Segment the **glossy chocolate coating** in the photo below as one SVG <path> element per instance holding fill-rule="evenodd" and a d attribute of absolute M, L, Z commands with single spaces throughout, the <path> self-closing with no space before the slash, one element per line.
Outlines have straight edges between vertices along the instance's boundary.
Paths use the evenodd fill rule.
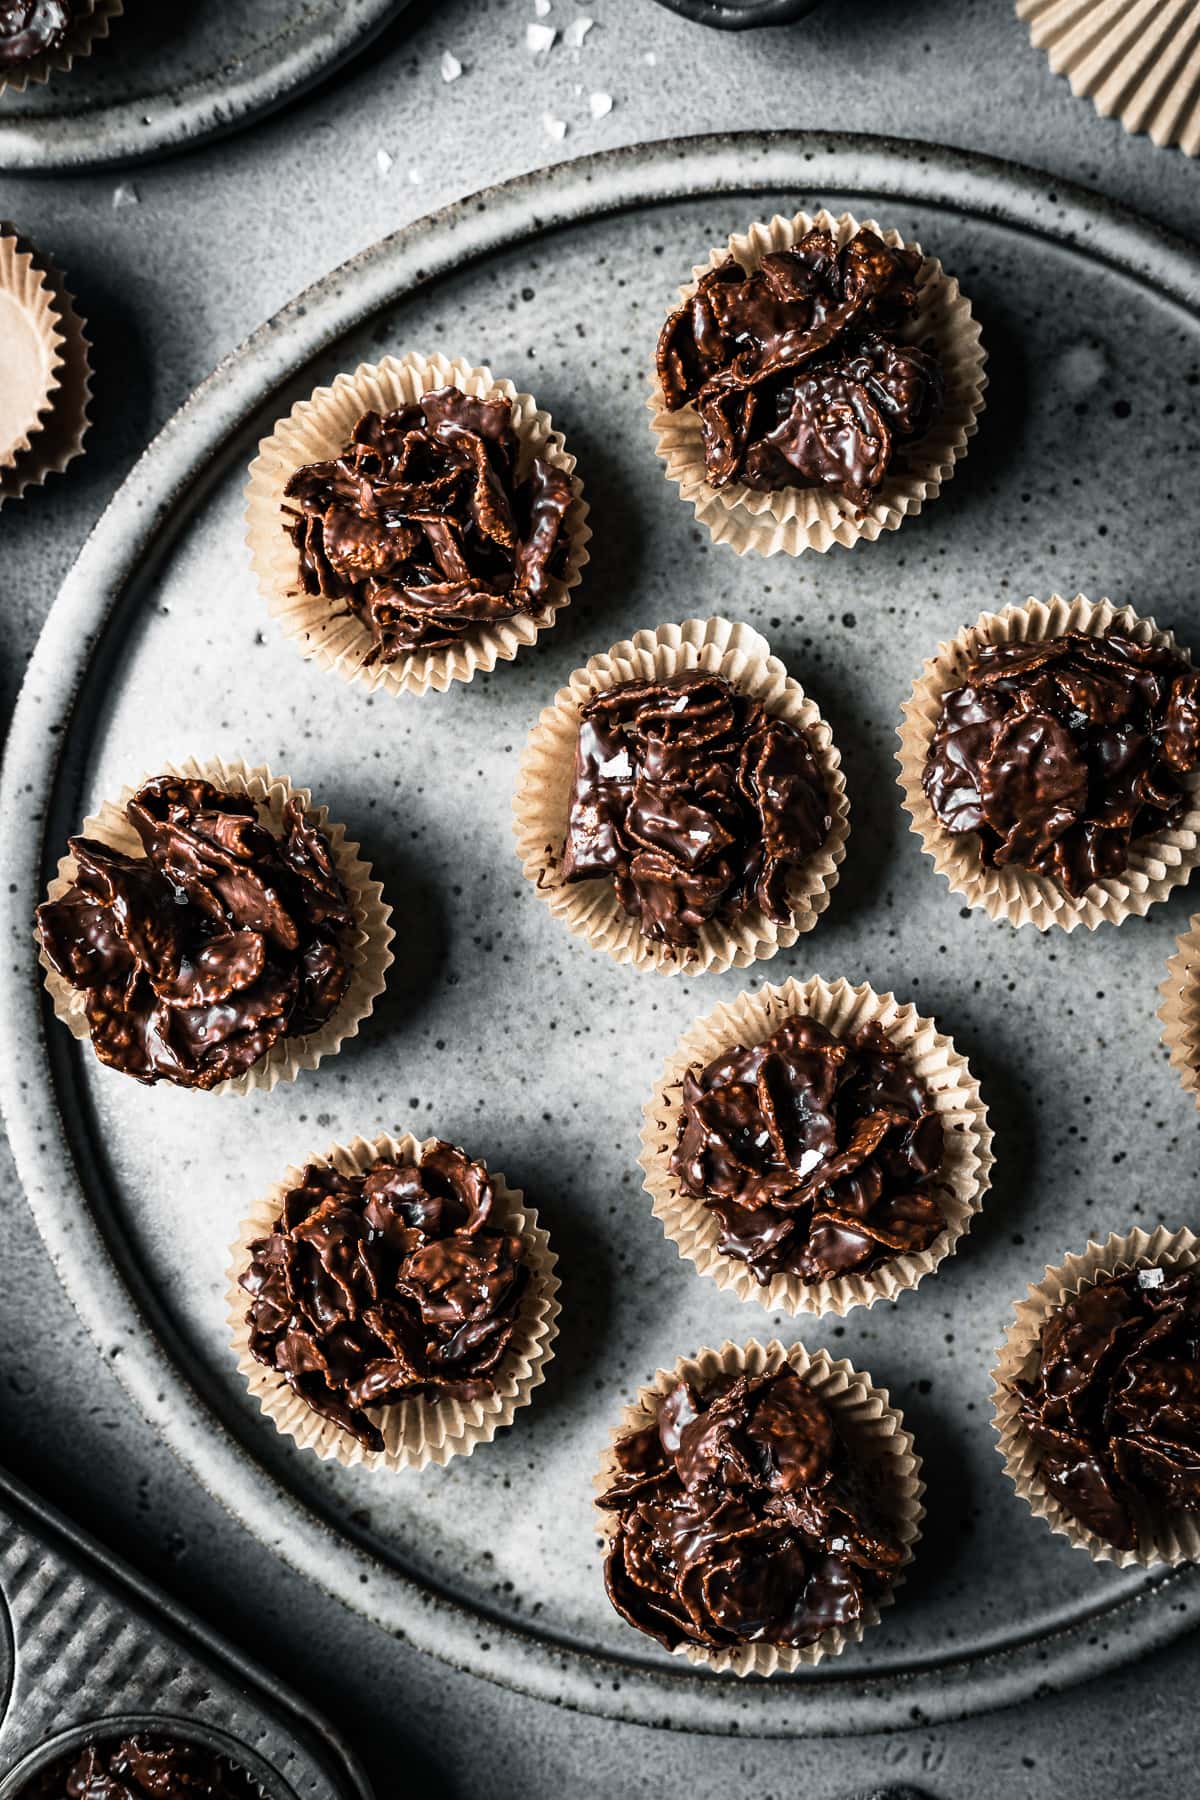
<path fill-rule="evenodd" d="M 878 1516 L 871 1480 L 850 1454 L 827 1407 L 799 1375 L 786 1366 L 776 1374 L 723 1381 L 702 1396 L 682 1380 L 659 1402 L 657 1422 L 618 1441 L 615 1454 L 621 1473 L 598 1503 L 616 1516 L 604 1571 L 611 1604 L 626 1621 L 672 1649 L 686 1643 L 715 1647 L 760 1642 L 791 1646 L 809 1645 L 832 1627 L 850 1627 L 862 1616 L 865 1602 L 883 1592 L 903 1561 L 902 1546 Z"/>
<path fill-rule="evenodd" d="M 354 1435 L 369 1451 L 382 1450 L 383 1436 L 364 1410 L 412 1397 L 467 1397 L 489 1391 L 514 1331 L 529 1273 L 520 1236 L 489 1225 L 496 1192 L 485 1167 L 443 1141 L 435 1143 L 415 1165 L 380 1162 L 362 1177 L 312 1165 L 304 1170 L 303 1185 L 288 1192 L 271 1235 L 253 1244 L 251 1265 L 239 1281 L 254 1301 L 246 1315 L 254 1358 L 279 1373 L 310 1407 Z"/>
<path fill-rule="evenodd" d="M 1101 637 L 1070 633 L 1056 639 L 985 645 L 970 666 L 964 684 L 946 694 L 923 774 L 925 792 L 943 827 L 956 834 L 978 832 L 984 864 L 1028 868 L 1050 877 L 1072 896 L 1080 896 L 1093 881 L 1118 875 L 1128 866 L 1133 841 L 1171 828 L 1185 806 L 1181 777 L 1200 767 L 1200 677 L 1177 652 L 1140 643 L 1118 631 Z"/>
<path fill-rule="evenodd" d="M 692 946 L 707 919 L 728 919 L 755 906 L 778 923 L 791 921 L 787 884 L 789 869 L 811 857 L 827 837 L 832 822 L 827 792 L 805 733 L 766 713 L 760 701 L 737 693 L 723 677 L 695 669 L 662 681 L 630 682 L 598 694 L 582 707 L 562 873 L 565 882 L 610 877 L 622 906 L 649 939 L 675 946 Z"/>
<path fill-rule="evenodd" d="M 671 1170 L 684 1193 L 701 1198 L 722 1224 L 721 1252 L 747 1263 L 763 1284 L 781 1271 L 810 1283 L 828 1280 L 928 1246 L 946 1224 L 936 1188 L 943 1151 L 943 1127 L 929 1095 L 881 1030 L 871 1025 L 843 1040 L 811 1018 L 795 1016 L 757 1047 L 737 1047 L 706 1065 L 686 1072 Z"/>
<path fill-rule="evenodd" d="M 308 1035 L 332 1016 L 350 982 L 346 939 L 354 918 L 324 834 L 306 824 L 299 801 L 288 801 L 280 838 L 260 822 L 258 808 L 249 796 L 222 792 L 207 781 L 162 777 L 145 784 L 125 808 L 146 852 L 136 858 L 81 836 L 68 842 L 79 872 L 64 896 L 37 908 L 39 936 L 53 968 L 84 994 L 93 1047 L 99 1059 L 148 1084 L 164 1081 L 205 1090 L 252 1067 L 283 1037 Z"/>
<path fill-rule="evenodd" d="M 563 471 L 536 457 L 525 480 L 517 480 L 519 448 L 508 398 L 478 399 L 452 387 L 424 394 L 417 404 L 383 415 L 364 412 L 340 458 L 299 468 L 285 490 L 296 506 L 285 526 L 298 548 L 300 576 L 305 592 L 348 605 L 376 640 L 366 662 L 392 663 L 411 651 L 446 648 L 486 624 L 542 611 L 567 558 L 564 520 L 573 498 L 572 481 Z"/>
<path fill-rule="evenodd" d="M 74 1751 L 42 1773 L 22 1792 L 22 1800 L 261 1800 L 261 1790 L 250 1777 L 207 1748 L 139 1732 L 114 1744 L 89 1745 L 81 1752 Z"/>
<path fill-rule="evenodd" d="M 921 257 L 916 251 L 892 248 L 864 227 L 838 252 L 832 236 L 814 228 L 790 250 L 768 253 L 752 273 L 730 259 L 702 275 L 694 294 L 669 317 L 660 334 L 656 363 L 667 409 L 694 403 L 700 420 L 707 482 L 718 489 L 737 481 L 759 490 L 814 486 L 841 493 L 859 507 L 870 505 L 900 444 L 922 437 L 942 403 L 944 386 L 939 364 L 925 349 L 899 341 L 902 330 L 915 313 Z"/>
<path fill-rule="evenodd" d="M 74 8 L 71 0 L 0 0 L 0 69 L 15 68 L 32 61 L 61 44 L 73 20 Z"/>
<path fill-rule="evenodd" d="M 1051 1315 L 1041 1330 L 1039 1367 L 1032 1379 L 1016 1382 L 1021 1419 L 1040 1452 L 1040 1476 L 1069 1515 L 1118 1549 L 1135 1549 L 1139 1541 L 1138 1512 L 1200 1510 L 1200 1271 L 1190 1268 L 1175 1272 L 1154 1267 L 1133 1270 L 1084 1290 Z"/>

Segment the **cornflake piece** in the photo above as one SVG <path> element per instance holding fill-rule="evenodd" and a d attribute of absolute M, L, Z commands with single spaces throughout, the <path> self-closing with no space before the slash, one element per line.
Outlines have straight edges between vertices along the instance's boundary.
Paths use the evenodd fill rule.
<path fill-rule="evenodd" d="M 459 59 L 448 49 L 442 52 L 440 67 L 442 79 L 446 83 L 450 83 L 458 79 L 463 74 L 463 66 Z"/>
<path fill-rule="evenodd" d="M 548 52 L 555 42 L 558 34 L 555 27 L 530 22 L 526 28 L 526 44 L 529 51 L 536 55 Z"/>

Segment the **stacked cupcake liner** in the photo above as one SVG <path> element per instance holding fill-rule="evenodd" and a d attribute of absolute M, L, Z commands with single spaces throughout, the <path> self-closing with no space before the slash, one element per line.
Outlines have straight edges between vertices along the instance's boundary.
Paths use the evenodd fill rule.
<path fill-rule="evenodd" d="M 873 503 L 862 511 L 843 495 L 824 490 L 787 487 L 775 492 L 760 493 L 739 483 L 715 490 L 706 479 L 698 412 L 690 404 L 676 411 L 667 410 L 656 374 L 648 402 L 658 452 L 672 481 L 716 542 L 727 544 L 742 556 L 752 551 L 766 556 L 828 550 L 836 543 L 848 547 L 896 528 L 938 494 L 966 453 L 984 405 L 986 353 L 969 302 L 936 258 L 926 257 L 919 275 L 919 311 L 904 333 L 908 342 L 931 344 L 942 366 L 946 387 L 944 405 L 924 437 L 897 454 Z M 831 234 L 840 250 L 860 229 L 860 222 L 847 212 L 835 217 L 823 209 L 814 215 L 776 216 L 710 251 L 707 261 L 694 267 L 692 281 L 679 289 L 682 300 L 692 295 L 701 275 L 732 258 L 751 271 L 770 253 L 790 249 L 813 227 Z M 862 223 L 895 249 L 905 244 L 900 234 L 869 220 Z"/>
<path fill-rule="evenodd" d="M 63 470 L 82 452 L 91 398 L 90 348 L 73 299 L 57 266 L 10 225 L 0 225 L 0 506 Z"/>
<path fill-rule="evenodd" d="M 1189 156 L 1200 154 L 1200 13 L 1192 0 L 1030 0 L 1017 0 L 1017 16 L 1029 24 L 1032 45 L 1047 52 L 1051 71 L 1067 77 L 1074 95 L 1091 99 L 1100 117 L 1117 117 L 1127 132 L 1147 134 L 1159 147 L 1176 146 Z"/>

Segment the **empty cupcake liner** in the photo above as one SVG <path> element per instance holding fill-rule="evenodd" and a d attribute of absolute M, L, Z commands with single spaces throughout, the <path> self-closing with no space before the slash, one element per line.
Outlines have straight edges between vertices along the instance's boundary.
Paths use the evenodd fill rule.
<path fill-rule="evenodd" d="M 88 426 L 91 395 L 90 347 L 72 296 L 55 264 L 9 225 L 0 225 L 0 504 L 19 497 L 54 473 L 60 473 L 81 453 Z"/>
<path fill-rule="evenodd" d="M 514 801 L 514 828 L 524 873 L 540 897 L 576 936 L 624 965 L 665 975 L 715 973 L 770 957 L 813 928 L 828 905 L 845 854 L 850 810 L 838 753 L 829 726 L 759 633 L 742 624 L 712 617 L 642 631 L 577 669 L 539 718 L 522 755 Z M 808 862 L 791 872 L 787 893 L 794 913 L 791 925 L 777 924 L 756 909 L 726 924 L 711 920 L 700 931 L 698 944 L 690 949 L 649 942 L 621 906 L 610 880 L 563 883 L 561 876 L 581 707 L 591 696 L 632 680 L 663 679 L 694 667 L 722 674 L 737 691 L 760 698 L 768 712 L 805 731 L 826 786 L 833 823 L 826 841 Z"/>
<path fill-rule="evenodd" d="M 349 1432 L 318 1414 L 277 1374 L 251 1356 L 246 1315 L 250 1300 L 237 1281 L 250 1264 L 252 1243 L 270 1234 L 288 1190 L 301 1184 L 302 1169 L 294 1167 L 255 1204 L 231 1253 L 227 1289 L 228 1318 L 238 1367 L 254 1397 L 279 1431 L 322 1459 L 373 1470 L 419 1469 L 470 1454 L 511 1422 L 544 1379 L 558 1331 L 559 1304 L 555 1254 L 533 1208 L 526 1205 L 521 1190 L 508 1187 L 503 1175 L 489 1170 L 496 1190 L 496 1221 L 521 1237 L 531 1276 L 521 1304 L 520 1322 L 498 1371 L 494 1392 L 465 1401 L 445 1395 L 434 1401 L 416 1397 L 366 1411 L 386 1440 L 383 1452 L 367 1451 Z M 383 1133 L 370 1143 L 358 1138 L 304 1161 L 351 1175 L 365 1174 L 381 1160 L 415 1161 L 438 1140 L 419 1140 L 407 1132 L 399 1140 Z"/>
<path fill-rule="evenodd" d="M 925 794 L 921 780 L 946 694 L 963 683 L 968 665 L 986 642 L 1037 641 L 1073 632 L 1102 637 L 1114 627 L 1141 642 L 1176 650 L 1190 662 L 1190 654 L 1151 619 L 1142 619 L 1129 607 L 1117 609 L 1106 598 L 1094 603 L 1081 594 L 1068 601 L 1054 593 L 1047 602 L 1034 598 L 996 614 L 984 613 L 975 624 L 940 646 L 916 681 L 899 729 L 899 782 L 914 831 L 951 889 L 971 906 L 1018 927 L 1032 923 L 1038 930 L 1088 928 L 1145 914 L 1152 905 L 1189 880 L 1200 857 L 1200 776 L 1189 776 L 1185 783 L 1192 799 L 1175 828 L 1135 841 L 1126 871 L 1092 884 L 1078 899 L 1071 898 L 1051 878 L 1029 869 L 985 867 L 977 834 L 952 834 L 941 824 Z"/>
<path fill-rule="evenodd" d="M 714 539 L 743 554 L 753 551 L 765 556 L 827 550 L 835 543 L 848 547 L 894 528 L 936 496 L 966 452 L 984 405 L 986 353 L 968 301 L 936 258 L 926 257 L 919 277 L 920 295 L 917 314 L 904 334 L 909 342 L 934 344 L 946 378 L 944 407 L 922 439 L 898 452 L 873 503 L 862 512 L 843 495 L 817 489 L 787 488 L 764 494 L 737 483 L 718 491 L 706 479 L 699 416 L 692 404 L 672 413 L 666 408 L 657 374 L 651 378 L 650 421 L 666 472 Z M 847 212 L 835 217 L 822 208 L 816 215 L 775 216 L 713 249 L 679 292 L 684 300 L 692 294 L 702 273 L 733 258 L 750 271 L 769 253 L 790 249 L 813 227 L 830 233 L 840 249 L 860 230 L 860 222 Z M 894 248 L 905 244 L 900 234 L 869 220 L 861 222 Z"/>
<path fill-rule="evenodd" d="M 617 1440 L 654 1422 L 656 1400 L 683 1378 L 702 1392 L 721 1376 L 764 1375 L 789 1364 L 817 1392 L 828 1407 L 852 1454 L 880 1473 L 885 1515 L 907 1553 L 900 1572 L 878 1600 L 868 1602 L 862 1619 L 850 1628 L 833 1627 L 812 1644 L 798 1648 L 757 1643 L 719 1649 L 683 1644 L 673 1653 L 724 1674 L 766 1676 L 814 1666 L 862 1639 L 866 1629 L 878 1623 L 883 1609 L 891 1604 L 914 1552 L 924 1514 L 921 1463 L 900 1410 L 891 1404 L 887 1393 L 844 1359 L 835 1362 L 823 1347 L 810 1353 L 799 1343 L 787 1349 L 776 1339 L 764 1346 L 753 1338 L 741 1346 L 726 1340 L 719 1350 L 705 1347 L 668 1370 L 661 1369 L 624 1409 L 593 1485 L 599 1497 L 620 1473 L 614 1450 Z M 597 1506 L 596 1516 L 606 1547 L 612 1542 L 614 1517 Z"/>
<path fill-rule="evenodd" d="M 111 25 L 124 11 L 124 0 L 76 0 L 75 17 L 61 44 L 28 63 L 7 71 L 0 71 L 0 98 L 6 93 L 23 93 L 29 86 L 44 84 L 54 75 L 68 73 L 75 63 L 89 56 L 98 43 L 109 35 Z"/>
<path fill-rule="evenodd" d="M 1170 1065 L 1177 1070 L 1182 1086 L 1200 1104 L 1200 913 L 1189 920 L 1189 928 L 1177 941 L 1175 956 L 1168 960 L 1166 977 L 1159 989 L 1161 1000 L 1158 1017 L 1163 1027 L 1162 1040 L 1168 1049 Z"/>
<path fill-rule="evenodd" d="M 551 625 L 581 579 L 591 533 L 582 485 L 562 435 L 532 397 L 484 367 L 472 367 L 461 360 L 410 352 L 400 359 L 388 356 L 378 365 L 364 364 L 298 403 L 259 446 L 246 489 L 247 544 L 260 589 L 286 635 L 307 658 L 372 692 L 424 694 L 445 689 L 512 658 Z M 377 646 L 366 626 L 343 604 L 306 593 L 299 580 L 297 550 L 286 532 L 285 485 L 300 466 L 337 457 L 344 449 L 361 414 L 370 409 L 386 412 L 415 403 L 425 393 L 451 385 L 480 398 L 508 398 L 513 404 L 513 426 L 520 443 L 518 474 L 522 479 L 535 455 L 571 475 L 575 498 L 564 521 L 569 550 L 566 567 L 543 611 L 482 626 L 452 647 L 411 653 L 393 664 L 369 661 Z"/>
<path fill-rule="evenodd" d="M 1019 1301 L 993 1371 L 993 1424 L 1007 1475 L 1034 1515 L 1046 1521 L 1052 1531 L 1100 1562 L 1110 1562 L 1121 1568 L 1200 1561 L 1200 1514 L 1146 1510 L 1139 1519 L 1140 1548 L 1121 1551 L 1073 1519 L 1044 1485 L 1039 1474 L 1039 1454 L 1021 1420 L 1013 1382 L 1037 1372 L 1042 1327 L 1053 1312 L 1084 1289 L 1135 1267 L 1185 1268 L 1200 1260 L 1200 1240 L 1187 1228 L 1171 1231 L 1161 1224 L 1150 1234 L 1138 1228 L 1124 1236 L 1113 1233 L 1104 1243 L 1091 1241 L 1083 1252 L 1067 1256 L 1058 1267 L 1047 1266 L 1042 1282 L 1029 1287 L 1026 1299 Z"/>
<path fill-rule="evenodd" d="M 1188 157 L 1200 154 L 1200 14 L 1193 0 L 1017 0 L 1016 15 L 1029 24 L 1032 44 L 1047 53 L 1052 72 L 1067 77 L 1074 95 L 1091 99 L 1100 117 L 1117 117 L 1128 133 L 1147 133 L 1157 146 L 1178 146 Z"/>
<path fill-rule="evenodd" d="M 892 994 L 878 995 L 865 983 L 856 986 L 815 976 L 742 994 L 693 1024 L 672 1053 L 644 1113 L 641 1163 L 654 1214 L 681 1256 L 722 1287 L 773 1312 L 844 1315 L 856 1306 L 869 1306 L 914 1287 L 953 1253 L 981 1207 L 990 1183 L 992 1134 L 977 1080 L 951 1040 L 910 1004 L 900 1005 Z M 844 1038 L 873 1022 L 885 1032 L 930 1094 L 944 1125 L 945 1149 L 936 1189 L 947 1223 L 926 1251 L 897 1256 L 871 1269 L 810 1285 L 791 1273 L 776 1273 L 766 1285 L 758 1281 L 747 1264 L 720 1252 L 720 1224 L 701 1200 L 682 1192 L 669 1167 L 677 1138 L 683 1078 L 690 1067 L 706 1064 L 738 1046 L 759 1044 L 795 1015 L 809 1016 Z"/>
<path fill-rule="evenodd" d="M 355 909 L 355 930 L 349 948 L 351 979 L 341 1005 L 320 1030 L 307 1037 L 283 1038 L 251 1069 L 206 1091 L 215 1094 L 243 1094 L 257 1090 L 269 1092 L 280 1082 L 295 1080 L 301 1070 L 314 1070 L 323 1058 L 334 1054 L 346 1038 L 354 1037 L 386 986 L 386 971 L 392 962 L 391 907 L 384 900 L 381 884 L 371 878 L 371 866 L 359 857 L 359 845 L 348 840 L 344 826 L 329 821 L 327 807 L 313 805 L 310 790 L 295 787 L 287 776 L 276 776 L 265 766 L 249 768 L 244 762 L 189 758 L 179 763 L 165 763 L 153 774 L 207 780 L 226 792 L 247 794 L 257 802 L 263 822 L 279 834 L 285 807 L 292 796 L 302 801 L 308 822 L 326 833 L 339 876 Z M 77 835 L 95 838 L 126 854 L 142 855 L 142 845 L 124 813 L 127 803 L 150 776 L 144 776 L 136 785 L 124 787 L 116 802 L 104 801 L 97 813 L 85 819 Z M 39 958 L 56 1015 L 79 1041 L 90 1041 L 84 996 L 54 970 L 38 940 Z M 69 853 L 61 858 L 45 897 L 57 900 L 73 883 L 78 865 Z"/>

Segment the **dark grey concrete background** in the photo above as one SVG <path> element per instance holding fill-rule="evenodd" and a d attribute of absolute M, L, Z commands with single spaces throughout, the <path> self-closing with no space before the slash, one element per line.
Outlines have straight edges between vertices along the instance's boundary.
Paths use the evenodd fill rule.
<path fill-rule="evenodd" d="M 226 350 L 298 288 L 376 237 L 458 194 L 561 156 L 680 130 L 773 125 L 835 126 L 930 138 L 1017 158 L 1086 183 L 1196 237 L 1200 208 L 1196 166 L 1125 135 L 1053 80 L 1004 0 L 840 3 L 787 31 L 721 39 L 671 17 L 647 0 L 555 0 L 548 22 L 561 26 L 586 10 L 597 22 L 578 54 L 561 45 L 539 60 L 524 47 L 533 0 L 449 0 L 415 10 L 358 65 L 318 94 L 244 136 L 124 177 L 0 180 L 0 208 L 68 269 L 98 346 L 98 418 L 85 465 L 0 516 L 0 682 L 6 704 L 57 584 L 98 512 L 143 442 Z M 1200 1667 L 1195 1643 L 1065 1697 L 954 1728 L 821 1746 L 690 1740 L 553 1712 L 418 1660 L 343 1613 L 261 1553 L 190 1484 L 135 1417 L 57 1291 L 7 1163 L 0 1216 L 0 1457 L 45 1493 L 308 1692 L 347 1729 L 368 1758 L 380 1793 L 518 1794 L 753 1793 L 832 1800 L 885 1779 L 906 1780 L 934 1795 L 1158 1794 L 1171 1758 L 1190 1754 L 1190 1699 Z M 463 75 L 445 84 L 438 66 L 444 49 L 462 61 Z M 590 94 L 611 94 L 613 112 L 593 120 Z M 561 142 L 546 133 L 544 114 L 569 124 Z"/>

